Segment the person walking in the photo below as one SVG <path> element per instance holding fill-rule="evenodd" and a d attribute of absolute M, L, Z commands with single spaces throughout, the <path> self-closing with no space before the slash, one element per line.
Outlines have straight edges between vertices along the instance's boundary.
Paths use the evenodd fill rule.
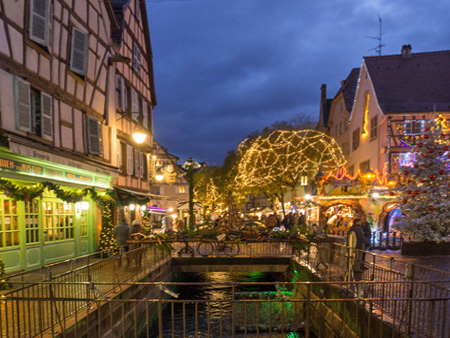
<path fill-rule="evenodd" d="M 113 231 L 114 237 L 115 237 L 120 256 L 119 265 L 120 267 L 122 264 L 122 255 L 126 255 L 127 259 L 127 263 L 129 264 L 129 255 L 128 257 L 129 246 L 127 242 L 129 240 L 130 236 L 130 228 L 126 222 L 125 219 L 121 219 L 120 223 L 114 227 Z"/>
<path fill-rule="evenodd" d="M 130 248 L 132 255 L 132 260 L 134 264 L 135 268 L 141 266 L 142 258 L 142 252 L 143 248 L 142 248 L 140 243 L 135 243 L 131 244 Z M 139 241 L 143 237 L 141 224 L 139 220 L 134 220 L 132 224 L 132 227 L 130 232 L 131 238 L 134 241 Z"/>
<path fill-rule="evenodd" d="M 354 280 L 361 280 L 362 278 L 363 271 L 365 268 L 365 259 L 366 239 L 362 225 L 361 217 L 355 217 L 352 225 L 349 230 L 348 235 L 349 256 L 351 265 L 351 269 L 353 272 Z"/>
<path fill-rule="evenodd" d="M 370 224 L 367 220 L 367 216 L 366 215 L 362 215 L 361 218 L 361 222 L 364 233 L 365 241 L 365 249 L 368 250 L 371 245 L 371 240 L 372 234 Z"/>

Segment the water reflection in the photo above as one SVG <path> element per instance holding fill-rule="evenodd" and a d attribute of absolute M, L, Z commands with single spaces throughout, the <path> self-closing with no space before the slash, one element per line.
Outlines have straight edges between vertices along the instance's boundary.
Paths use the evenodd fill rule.
<path fill-rule="evenodd" d="M 179 293 L 179 298 L 165 307 L 163 314 L 163 337 L 172 337 L 176 338 L 187 337 L 232 337 L 233 313 L 235 332 L 234 337 L 257 337 L 256 330 L 260 331 L 258 337 L 269 337 L 266 322 L 266 329 L 247 324 L 247 329 L 241 324 L 256 322 L 256 316 L 255 311 L 244 310 L 242 303 L 234 305 L 229 301 L 233 299 L 233 288 L 229 285 L 221 285 L 216 283 L 269 282 L 274 282 L 272 275 L 267 273 L 240 273 L 215 272 L 211 273 L 184 273 L 176 276 L 176 280 L 191 283 L 209 283 L 204 285 L 185 285 L 174 291 Z M 266 291 L 275 292 L 273 284 L 263 285 L 259 284 L 234 287 L 234 294 Z M 282 335 L 276 333 L 276 322 L 271 327 L 272 337 L 286 337 L 293 338 L 301 336 L 287 332 Z M 151 329 L 150 337 L 158 337 L 158 329 L 157 324 Z M 185 300 L 196 300 L 196 302 L 185 302 Z"/>

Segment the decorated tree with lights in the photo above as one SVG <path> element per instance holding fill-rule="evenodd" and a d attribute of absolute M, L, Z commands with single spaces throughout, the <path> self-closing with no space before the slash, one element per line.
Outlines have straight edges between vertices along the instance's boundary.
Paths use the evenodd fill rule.
<path fill-rule="evenodd" d="M 420 142 L 412 146 L 412 151 L 416 154 L 412 166 L 401 167 L 401 183 L 397 188 L 400 198 L 400 208 L 402 216 L 397 219 L 397 227 L 401 229 L 403 233 L 413 237 L 417 241 L 439 241 L 450 234 L 450 197 L 449 138 L 447 121 L 440 114 L 437 118 L 430 120 Z"/>
<path fill-rule="evenodd" d="M 267 188 L 274 192 L 278 192 L 283 206 L 283 197 L 287 188 L 296 189 L 299 185 L 302 178 L 306 176 L 311 178 L 320 170 L 324 171 L 335 170 L 344 165 L 346 161 L 340 147 L 333 138 L 319 131 L 310 129 L 300 130 L 275 130 L 268 134 L 251 139 L 245 140 L 240 144 L 239 149 L 240 160 L 238 161 L 236 180 L 241 187 L 253 188 L 263 190 Z"/>

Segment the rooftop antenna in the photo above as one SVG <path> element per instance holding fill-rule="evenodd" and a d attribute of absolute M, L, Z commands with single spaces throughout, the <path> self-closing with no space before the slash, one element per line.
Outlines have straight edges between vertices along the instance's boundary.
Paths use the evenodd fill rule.
<path fill-rule="evenodd" d="M 382 20 L 380 16 L 381 15 L 378 15 L 379 27 L 379 32 L 378 36 L 373 37 L 367 36 L 369 38 L 374 39 L 379 41 L 378 46 L 369 50 L 370 51 L 374 50 L 377 52 L 378 56 L 381 56 L 382 54 L 382 47 L 386 46 L 383 44 L 382 43 L 382 37 L 385 32 L 382 32 Z"/>

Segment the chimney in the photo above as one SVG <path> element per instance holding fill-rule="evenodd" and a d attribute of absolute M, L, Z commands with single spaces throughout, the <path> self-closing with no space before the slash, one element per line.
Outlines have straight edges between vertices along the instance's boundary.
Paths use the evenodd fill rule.
<path fill-rule="evenodd" d="M 410 44 L 406 45 L 403 45 L 401 50 L 401 54 L 403 58 L 410 58 L 411 56 L 411 52 L 412 48 Z"/>

